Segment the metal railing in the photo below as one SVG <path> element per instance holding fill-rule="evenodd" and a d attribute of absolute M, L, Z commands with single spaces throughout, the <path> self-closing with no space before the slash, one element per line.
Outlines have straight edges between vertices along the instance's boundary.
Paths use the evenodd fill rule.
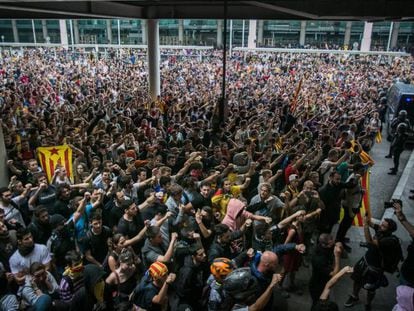
<path fill-rule="evenodd" d="M 371 51 L 364 52 L 357 50 L 341 50 L 319 49 L 282 48 L 253 48 L 233 47 L 232 50 L 242 52 L 253 52 L 276 53 L 294 53 L 317 54 L 341 54 L 364 55 L 390 56 L 395 57 L 407 57 L 411 54 L 404 52 Z M 0 42 L 0 48 L 54 48 L 77 49 L 86 49 L 98 51 L 104 51 L 108 49 L 139 49 L 146 50 L 148 45 L 132 45 L 104 44 L 75 44 L 73 45 L 69 44 L 65 46 L 61 44 L 51 43 L 24 43 Z M 201 50 L 199 51 L 213 50 L 214 46 L 178 45 L 160 45 L 160 49 L 179 50 Z"/>

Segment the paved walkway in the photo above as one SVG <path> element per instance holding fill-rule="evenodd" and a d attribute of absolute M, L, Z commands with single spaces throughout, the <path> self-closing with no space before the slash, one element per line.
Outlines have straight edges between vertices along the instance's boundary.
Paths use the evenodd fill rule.
<path fill-rule="evenodd" d="M 396 176 L 391 176 L 386 173 L 392 165 L 392 160 L 384 158 L 389 149 L 389 144 L 385 139 L 382 143 L 373 148 L 373 157 L 376 162 L 375 166 L 371 169 L 371 208 L 373 216 L 380 219 L 384 217 L 394 218 L 399 226 L 396 234 L 402 241 L 404 253 L 411 240 L 408 234 L 393 214 L 393 209 L 384 210 L 383 206 L 383 202 L 395 198 L 400 198 L 403 202 L 403 210 L 410 222 L 414 224 L 414 201 L 408 199 L 410 189 L 414 189 L 414 152 L 405 150 L 401 157 L 400 170 Z M 310 310 L 311 300 L 307 287 L 307 280 L 309 280 L 311 275 L 311 268 L 301 267 L 297 277 L 298 285 L 303 288 L 304 294 L 301 296 L 293 294 L 288 299 L 289 310 L 302 310 L 306 311 Z M 379 289 L 372 304 L 372 310 L 377 311 L 391 311 L 395 303 L 395 289 L 398 284 L 398 278 L 397 274 L 392 275 L 386 274 L 390 284 L 388 287 Z M 340 310 L 355 311 L 360 311 L 364 310 L 364 304 L 366 300 L 366 294 L 364 290 L 361 291 L 360 302 L 352 308 L 345 308 L 343 305 L 352 289 L 352 280 L 348 277 L 344 277 L 335 287 L 332 291 L 331 299 L 337 302 Z M 362 257 L 365 252 L 364 248 L 359 247 L 360 241 L 365 241 L 362 228 L 356 227 L 352 227 L 348 233 L 352 250 L 347 259 L 342 260 L 342 266 L 349 265 L 353 265 Z"/>

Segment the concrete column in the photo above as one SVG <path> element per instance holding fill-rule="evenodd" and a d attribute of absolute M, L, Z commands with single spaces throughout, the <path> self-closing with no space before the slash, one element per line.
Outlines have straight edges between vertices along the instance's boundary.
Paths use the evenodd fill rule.
<path fill-rule="evenodd" d="M 66 20 L 59 20 L 60 32 L 61 41 L 61 45 L 66 49 L 68 49 L 68 35 L 66 23 Z"/>
<path fill-rule="evenodd" d="M 306 29 L 306 21 L 301 21 L 300 36 L 299 40 L 299 44 L 300 46 L 304 46 L 305 45 Z"/>
<path fill-rule="evenodd" d="M 344 38 L 344 46 L 347 46 L 349 50 L 350 39 L 351 35 L 352 22 L 350 21 L 349 21 L 347 22 L 346 22 Z"/>
<path fill-rule="evenodd" d="M 48 32 L 47 25 L 47 21 L 43 19 L 41 20 L 42 28 L 42 32 L 44 40 L 44 42 L 47 42 Z"/>
<path fill-rule="evenodd" d="M 184 43 L 184 20 L 180 19 L 179 21 L 178 19 L 178 38 L 179 44 L 183 45 Z"/>
<path fill-rule="evenodd" d="M 6 150 L 4 140 L 4 138 L 2 126 L 0 126 L 0 175 L 0 187 L 4 187 L 8 186 L 9 181 L 8 177 L 7 158 Z"/>
<path fill-rule="evenodd" d="M 264 24 L 264 20 L 259 20 L 258 23 L 257 38 L 257 42 L 259 46 L 262 46 L 263 44 L 263 38 Z"/>
<path fill-rule="evenodd" d="M 371 38 L 372 34 L 373 23 L 367 22 L 365 22 L 364 27 L 363 35 L 361 43 L 361 48 L 359 49 L 363 52 L 367 52 L 370 51 L 371 42 Z"/>
<path fill-rule="evenodd" d="M 159 39 L 159 24 L 158 20 L 150 19 L 147 22 L 147 30 L 148 46 L 147 50 L 149 77 L 149 90 L 150 96 L 152 100 L 156 100 L 157 96 L 160 95 L 160 62 Z"/>
<path fill-rule="evenodd" d="M 391 36 L 390 42 L 390 46 L 391 50 L 395 48 L 397 45 L 398 35 L 400 26 L 400 22 L 394 22 L 394 23 Z"/>
<path fill-rule="evenodd" d="M 217 47 L 222 47 L 223 45 L 223 20 L 217 20 Z"/>
<path fill-rule="evenodd" d="M 112 32 L 112 20 L 106 20 L 107 36 L 108 43 L 111 44 L 113 43 Z"/>
<path fill-rule="evenodd" d="M 248 46 L 247 46 L 249 49 L 254 48 L 256 48 L 256 42 L 257 24 L 257 20 L 249 20 L 249 25 L 248 42 Z"/>
<path fill-rule="evenodd" d="M 79 27 L 78 22 L 77 20 L 73 20 L 73 28 L 74 38 L 74 42 L 75 44 L 79 44 L 80 42 L 79 31 Z"/>
<path fill-rule="evenodd" d="M 141 24 L 142 38 L 142 43 L 143 45 L 147 44 L 147 20 L 141 20 Z"/>
<path fill-rule="evenodd" d="M 15 43 L 19 43 L 20 42 L 19 40 L 19 36 L 17 26 L 16 20 L 13 19 L 11 22 L 12 22 L 12 28 L 14 41 Z"/>

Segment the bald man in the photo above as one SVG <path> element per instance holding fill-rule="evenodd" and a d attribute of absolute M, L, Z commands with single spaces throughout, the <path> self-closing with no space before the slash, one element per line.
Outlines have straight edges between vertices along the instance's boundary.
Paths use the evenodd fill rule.
<path fill-rule="evenodd" d="M 306 249 L 303 244 L 287 243 L 289 244 L 282 244 L 274 247 L 273 251 L 257 252 L 256 253 L 252 261 L 250 266 L 252 274 L 258 281 L 258 284 L 256 294 L 256 299 L 260 297 L 264 293 L 271 282 L 273 274 L 277 272 L 280 268 L 278 264 L 280 263 L 278 258 L 287 252 L 294 251 L 299 251 L 300 253 L 304 253 Z M 275 304 L 276 297 L 274 292 L 272 297 L 264 310 L 273 310 L 272 306 Z M 278 305 L 284 302 L 278 299 Z"/>

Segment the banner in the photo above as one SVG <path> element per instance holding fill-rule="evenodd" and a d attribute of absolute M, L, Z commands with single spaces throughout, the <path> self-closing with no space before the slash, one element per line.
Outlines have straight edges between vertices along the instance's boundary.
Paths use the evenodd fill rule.
<path fill-rule="evenodd" d="M 368 169 L 361 178 L 361 183 L 362 187 L 365 191 L 361 204 L 360 212 L 356 215 L 353 221 L 353 225 L 361 227 L 363 226 L 363 219 L 366 214 L 368 214 L 370 218 L 371 216 L 370 204 L 369 195 L 370 197 L 369 180 L 370 172 Z"/>
<path fill-rule="evenodd" d="M 361 185 L 365 192 L 361 203 L 361 207 L 359 212 L 355 217 L 353 221 L 352 225 L 360 227 L 364 226 L 363 225 L 363 219 L 366 213 L 370 216 L 371 216 L 370 203 L 369 197 L 370 193 L 369 188 L 369 179 L 370 173 L 368 169 L 361 178 Z M 340 222 L 341 222 L 344 214 L 343 208 L 341 208 L 340 218 Z"/>
<path fill-rule="evenodd" d="M 299 94 L 302 86 L 303 78 L 304 77 L 302 77 L 299 82 L 295 92 L 294 95 L 293 100 L 292 100 L 290 105 L 290 109 L 292 113 L 295 111 L 297 104 Z"/>
<path fill-rule="evenodd" d="M 57 166 L 64 166 L 66 169 L 67 175 L 73 182 L 72 159 L 72 152 L 71 148 L 67 145 L 60 145 L 62 146 L 39 147 L 37 149 L 37 156 L 41 166 L 43 170 L 46 175 L 49 182 L 51 181 Z"/>

